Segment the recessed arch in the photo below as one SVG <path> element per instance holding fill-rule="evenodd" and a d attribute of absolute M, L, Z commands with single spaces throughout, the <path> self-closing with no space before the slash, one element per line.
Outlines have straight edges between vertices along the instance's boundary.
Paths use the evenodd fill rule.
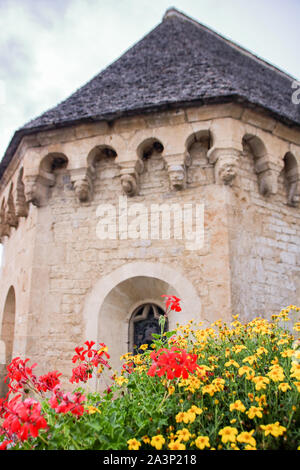
<path fill-rule="evenodd" d="M 4 378 L 7 373 L 6 366 L 11 362 L 13 354 L 14 331 L 15 327 L 16 303 L 15 289 L 12 285 L 8 291 L 4 307 L 1 325 L 0 348 L 0 396 L 5 396 L 8 391 L 7 386 L 4 382 Z"/>
<path fill-rule="evenodd" d="M 122 266 L 97 281 L 86 299 L 83 312 L 85 323 L 85 339 L 107 344 L 111 358 L 112 367 L 118 369 L 120 365 L 120 356 L 128 351 L 129 342 L 128 335 L 128 327 L 133 308 L 141 303 L 153 302 L 164 308 L 164 303 L 162 295 L 175 295 L 182 299 L 182 312 L 172 312 L 169 318 L 169 329 L 175 328 L 177 323 L 184 324 L 193 318 L 196 321 L 202 321 L 201 302 L 196 290 L 191 282 L 176 268 L 165 264 L 137 261 Z"/>
<path fill-rule="evenodd" d="M 113 146 L 105 144 L 101 144 L 94 147 L 89 153 L 87 159 L 87 164 L 90 165 L 94 166 L 98 164 L 102 160 L 109 158 L 111 159 L 111 158 L 115 159 L 117 156 L 117 152 L 115 148 Z"/>
<path fill-rule="evenodd" d="M 164 146 L 163 144 L 158 138 L 154 137 L 151 137 L 144 140 L 138 145 L 137 150 L 137 157 L 143 160 L 146 160 L 152 156 L 153 155 L 155 155 L 162 154 L 164 150 Z"/>
<path fill-rule="evenodd" d="M 55 171 L 63 169 L 67 167 L 68 163 L 68 159 L 66 155 L 62 153 L 58 152 L 52 152 L 47 154 L 47 155 L 43 157 L 40 163 L 40 170 L 43 172 L 50 173 L 54 173 Z"/>

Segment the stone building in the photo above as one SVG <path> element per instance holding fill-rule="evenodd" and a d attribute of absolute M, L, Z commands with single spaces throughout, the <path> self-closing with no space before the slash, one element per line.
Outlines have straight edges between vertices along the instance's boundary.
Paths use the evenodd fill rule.
<path fill-rule="evenodd" d="M 39 372 L 57 369 L 70 376 L 73 348 L 88 339 L 108 344 L 114 368 L 118 367 L 120 355 L 131 349 L 137 341 L 147 341 L 157 326 L 157 319 L 164 307 L 163 293 L 181 297 L 183 312 L 170 315 L 169 328 L 192 319 L 211 323 L 219 318 L 231 321 L 231 315 L 237 313 L 246 321 L 258 315 L 269 315 L 288 305 L 300 303 L 300 189 L 299 176 L 300 154 L 300 109 L 292 102 L 293 78 L 178 11 L 170 8 L 161 23 L 119 59 L 64 101 L 16 131 L 0 165 L 0 235 L 4 250 L 1 274 L 0 305 L 1 374 L 12 356 L 28 357 L 39 364 Z M 204 207 L 204 239 L 197 247 L 183 237 L 139 236 L 132 221 L 152 217 L 151 206 L 159 207 Z M 138 208 L 144 207 L 144 214 L 136 212 L 138 219 L 118 219 L 118 228 L 107 227 L 107 237 L 99 236 L 99 222 L 104 208 L 115 207 L 118 214 L 120 202 L 128 206 L 128 218 Z M 174 210 L 173 225 L 180 220 L 180 212 Z"/>

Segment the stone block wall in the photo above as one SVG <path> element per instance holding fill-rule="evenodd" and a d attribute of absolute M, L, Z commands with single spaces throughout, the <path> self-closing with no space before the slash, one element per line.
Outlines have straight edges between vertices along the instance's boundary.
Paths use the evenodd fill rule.
<path fill-rule="evenodd" d="M 71 360 L 75 346 L 91 339 L 108 344 L 114 367 L 118 366 L 120 354 L 128 350 L 130 316 L 141 301 L 151 301 L 163 306 L 161 294 L 175 294 L 183 298 L 183 313 L 170 320 L 171 326 L 192 319 L 209 323 L 221 317 L 229 321 L 232 314 L 239 313 L 245 321 L 261 314 L 272 314 L 288 304 L 300 302 L 299 260 L 300 232 L 298 197 L 299 191 L 300 140 L 298 131 L 289 129 L 260 112 L 227 104 L 158 113 L 120 119 L 112 123 L 83 124 L 73 127 L 42 132 L 24 138 L 2 180 L 0 190 L 1 215 L 0 220 L 1 238 L 4 248 L 0 295 L 0 323 L 2 332 L 7 291 L 13 286 L 16 298 L 16 313 L 13 354 L 29 357 L 38 363 L 41 372 L 57 368 L 70 377 Z M 127 198 L 128 209 L 135 204 L 143 204 L 150 226 L 152 204 L 204 205 L 204 245 L 198 249 L 192 249 L 185 239 L 157 239 L 124 237 L 125 231 L 117 232 L 117 238 L 99 239 L 99 207 L 109 204 L 118 210 L 120 197 Z M 285 157 L 290 153 L 294 156 L 287 160 L 293 162 L 285 167 Z"/>

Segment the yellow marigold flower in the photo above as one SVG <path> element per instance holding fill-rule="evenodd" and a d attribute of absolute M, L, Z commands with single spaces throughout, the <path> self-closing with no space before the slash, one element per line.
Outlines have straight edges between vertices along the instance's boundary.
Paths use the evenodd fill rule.
<path fill-rule="evenodd" d="M 210 448 L 209 437 L 205 436 L 198 436 L 196 440 L 195 439 L 195 444 L 198 449 L 203 450 L 205 447 Z"/>
<path fill-rule="evenodd" d="M 275 357 L 274 360 L 271 361 L 272 364 L 275 365 L 279 363 L 278 357 Z"/>
<path fill-rule="evenodd" d="M 268 377 L 269 377 L 275 382 L 279 381 L 283 381 L 285 377 L 284 374 L 283 369 L 279 366 L 271 366 L 274 368 L 270 368 L 271 370 L 267 373 Z"/>
<path fill-rule="evenodd" d="M 222 436 L 221 441 L 226 444 L 228 442 L 235 442 L 236 440 L 236 436 L 238 433 L 237 429 L 233 427 L 227 426 L 220 430 L 218 434 Z"/>
<path fill-rule="evenodd" d="M 263 408 L 261 407 L 259 407 L 251 406 L 247 412 L 247 416 L 251 419 L 254 419 L 255 417 L 262 418 L 262 412 Z"/>
<path fill-rule="evenodd" d="M 278 389 L 283 392 L 285 392 L 290 389 L 291 389 L 290 385 L 288 384 L 289 383 L 283 382 L 278 385 Z"/>
<path fill-rule="evenodd" d="M 127 442 L 128 446 L 128 450 L 139 450 L 139 448 L 141 445 L 141 443 L 137 440 L 135 438 L 133 439 L 129 439 Z"/>
<path fill-rule="evenodd" d="M 241 345 L 237 345 L 233 347 L 232 350 L 234 352 L 237 354 L 243 350 L 248 348 L 245 347 L 247 346 Z"/>
<path fill-rule="evenodd" d="M 120 386 L 122 386 L 125 382 L 125 384 L 128 383 L 128 379 L 122 376 L 120 377 L 115 377 L 115 382 Z"/>
<path fill-rule="evenodd" d="M 178 430 L 177 433 L 178 438 L 184 440 L 184 441 L 188 441 L 190 439 L 191 435 L 191 434 L 187 428 L 183 428 L 183 429 Z"/>
<path fill-rule="evenodd" d="M 186 448 L 186 447 L 183 443 L 182 444 L 180 440 L 175 440 L 177 441 L 172 441 L 168 444 L 168 448 L 171 450 L 185 450 Z"/>
<path fill-rule="evenodd" d="M 252 403 L 253 399 L 254 401 L 254 395 L 252 393 L 248 393 L 248 397 Z"/>
<path fill-rule="evenodd" d="M 291 367 L 290 372 L 291 372 L 290 377 L 293 377 L 297 379 L 298 380 L 300 380 L 300 364 L 293 362 Z"/>
<path fill-rule="evenodd" d="M 286 339 L 280 339 L 277 343 L 277 345 L 287 344 L 290 342 Z"/>
<path fill-rule="evenodd" d="M 245 374 L 247 379 L 250 380 L 255 376 L 255 372 L 254 371 L 251 367 L 247 366 L 243 366 L 239 368 L 238 373 L 241 376 Z"/>
<path fill-rule="evenodd" d="M 263 347 L 259 347 L 258 349 L 257 347 L 256 353 L 257 355 L 268 354 L 268 353 L 267 349 Z"/>
<path fill-rule="evenodd" d="M 165 442 L 165 438 L 161 435 L 157 435 L 153 437 L 152 437 L 151 441 L 151 445 L 157 449 L 155 450 L 161 450 Z"/>
<path fill-rule="evenodd" d="M 168 394 L 171 395 L 175 392 L 175 387 L 172 385 L 171 384 L 168 388 Z"/>
<path fill-rule="evenodd" d="M 210 385 L 206 385 L 202 387 L 202 391 L 203 395 L 207 393 L 211 396 L 213 396 L 216 392 L 217 391 L 215 386 L 212 384 L 208 384 Z"/>
<path fill-rule="evenodd" d="M 241 367 L 240 366 L 237 362 L 233 360 L 230 360 L 226 362 L 225 365 L 227 367 L 233 366 L 237 368 Z"/>
<path fill-rule="evenodd" d="M 266 389 L 266 385 L 269 384 L 270 380 L 266 377 L 262 376 L 255 376 L 257 377 L 253 377 L 252 380 L 255 384 L 255 389 L 258 391 L 262 389 Z"/>
<path fill-rule="evenodd" d="M 298 380 L 297 382 L 293 382 L 296 387 L 298 392 L 300 393 L 300 383 Z"/>
<path fill-rule="evenodd" d="M 283 435 L 283 434 L 286 430 L 286 428 L 282 426 L 279 425 L 279 421 L 275 423 L 266 425 L 260 425 L 260 428 L 265 431 L 265 436 L 267 436 L 270 434 L 276 437 Z"/>
<path fill-rule="evenodd" d="M 234 424 L 237 420 L 236 419 L 232 419 L 231 421 L 230 419 L 230 424 Z"/>
<path fill-rule="evenodd" d="M 266 406 L 267 404 L 266 397 L 267 396 L 263 394 L 263 395 L 255 397 L 255 400 L 258 402 L 259 406 Z"/>
<path fill-rule="evenodd" d="M 245 412 L 246 408 L 245 407 L 241 401 L 242 400 L 236 400 L 235 402 L 230 404 L 230 411 L 238 411 Z"/>
<path fill-rule="evenodd" d="M 150 444 L 150 438 L 146 435 L 141 438 L 144 443 L 146 444 Z"/>
<path fill-rule="evenodd" d="M 190 409 L 187 411 L 195 413 L 199 415 L 203 413 L 203 410 L 195 405 L 192 405 Z"/>
<path fill-rule="evenodd" d="M 294 351 L 293 349 L 287 349 L 285 350 L 280 353 L 282 357 L 291 357 L 293 355 Z"/>
<path fill-rule="evenodd" d="M 256 441 L 253 437 L 254 429 L 249 432 L 244 432 L 240 433 L 237 437 L 237 440 L 238 442 L 247 444 L 253 447 L 256 447 Z"/>
<path fill-rule="evenodd" d="M 194 412 L 189 411 L 187 412 L 180 412 L 176 415 L 175 420 L 176 418 L 176 422 L 183 422 L 186 424 L 194 422 L 194 421 L 196 417 L 196 413 Z"/>
<path fill-rule="evenodd" d="M 148 349 L 148 344 L 143 344 L 138 348 L 144 351 L 147 349 Z"/>
<path fill-rule="evenodd" d="M 244 448 L 244 450 L 257 450 L 256 447 L 252 447 L 252 446 L 247 444 Z"/>
<path fill-rule="evenodd" d="M 242 362 L 248 362 L 251 366 L 256 360 L 256 356 L 254 355 L 250 355 L 252 356 L 248 356 L 243 359 Z"/>
<path fill-rule="evenodd" d="M 128 360 L 130 356 L 132 356 L 133 353 L 131 352 L 129 352 L 125 354 L 121 356 L 120 357 L 121 362 L 123 360 Z"/>
<path fill-rule="evenodd" d="M 181 422 L 182 422 L 185 415 L 185 412 L 180 412 L 175 416 L 176 422 L 180 423 Z"/>
<path fill-rule="evenodd" d="M 93 406 L 88 406 L 87 408 L 88 414 L 93 414 L 97 412 L 97 413 L 101 414 L 101 411 L 97 408 Z"/>

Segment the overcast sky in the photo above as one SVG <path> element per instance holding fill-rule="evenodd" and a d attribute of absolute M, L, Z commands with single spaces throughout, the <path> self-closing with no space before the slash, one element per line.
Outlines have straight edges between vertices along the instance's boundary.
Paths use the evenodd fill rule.
<path fill-rule="evenodd" d="M 300 0 L 85 0 L 0 0 L 0 160 L 3 155 L 15 130 L 44 111 L 52 107 L 65 98 L 125 52 L 130 47 L 158 24 L 167 8 L 174 6 L 189 15 L 282 69 L 299 80 L 300 76 L 299 45 L 300 41 Z"/>

